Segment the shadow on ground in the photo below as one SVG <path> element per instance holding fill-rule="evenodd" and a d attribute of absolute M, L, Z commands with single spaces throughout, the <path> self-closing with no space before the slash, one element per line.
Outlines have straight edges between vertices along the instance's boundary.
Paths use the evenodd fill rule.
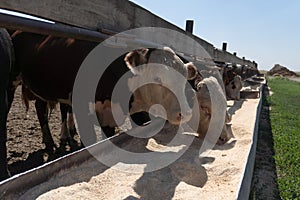
<path fill-rule="evenodd" d="M 258 137 L 255 162 L 253 177 L 250 196 L 249 197 L 250 200 L 259 199 L 281 199 L 279 194 L 277 178 L 276 167 L 275 161 L 273 157 L 275 153 L 274 150 L 274 144 L 271 125 L 270 118 L 270 108 L 266 98 L 269 94 L 269 90 L 267 86 L 264 86 L 263 95 L 263 100 L 262 109 L 260 117 Z"/>

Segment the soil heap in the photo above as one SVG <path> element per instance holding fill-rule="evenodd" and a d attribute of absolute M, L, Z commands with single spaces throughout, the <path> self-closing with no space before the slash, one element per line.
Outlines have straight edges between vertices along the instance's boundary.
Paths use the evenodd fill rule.
<path fill-rule="evenodd" d="M 296 77 L 298 76 L 295 72 L 291 71 L 287 68 L 278 64 L 275 64 L 273 68 L 269 71 L 267 73 L 268 75 L 273 76 L 291 77 Z"/>

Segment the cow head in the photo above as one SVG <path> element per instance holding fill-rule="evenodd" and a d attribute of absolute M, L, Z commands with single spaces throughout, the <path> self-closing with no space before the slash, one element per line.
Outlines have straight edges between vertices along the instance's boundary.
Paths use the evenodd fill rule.
<path fill-rule="evenodd" d="M 242 88 L 242 86 L 241 77 L 238 75 L 234 77 L 233 80 L 232 80 L 226 85 L 225 86 L 226 94 L 228 99 L 233 100 L 239 100 L 240 98 L 240 91 Z"/>
<path fill-rule="evenodd" d="M 207 85 L 209 83 L 211 87 L 215 90 L 215 97 L 220 104 L 226 105 L 226 99 L 224 95 L 223 91 L 220 85 L 216 79 L 212 77 L 208 78 L 205 78 L 197 84 L 196 93 L 197 100 L 198 104 L 195 103 L 195 107 L 193 109 L 193 118 L 199 111 L 200 115 L 200 119 L 198 122 L 191 120 L 190 125 L 195 125 L 195 123 L 198 123 L 198 128 L 197 133 L 199 133 L 199 137 L 204 138 L 208 132 L 209 127 L 211 122 L 212 114 L 212 106 L 218 107 L 217 112 L 220 113 L 222 112 L 224 114 L 215 116 L 218 122 L 223 123 L 223 125 L 221 133 L 216 133 L 213 126 L 211 134 L 220 134 L 216 144 L 223 144 L 230 139 L 234 137 L 232 133 L 231 124 L 229 123 L 231 120 L 229 113 L 227 111 L 224 105 L 224 109 L 220 110 L 221 106 L 216 105 L 212 105 L 211 95 Z M 220 116 L 225 116 L 225 118 L 220 118 Z"/>
<path fill-rule="evenodd" d="M 232 67 L 230 67 L 226 66 L 222 68 L 223 80 L 225 86 L 231 82 L 237 74 L 236 73 Z"/>
<path fill-rule="evenodd" d="M 179 125 L 181 122 L 185 122 L 191 119 L 192 111 L 187 102 L 185 91 L 187 80 L 192 79 L 196 76 L 197 71 L 194 65 L 191 63 L 184 64 L 180 58 L 169 48 L 164 48 L 162 49 L 141 49 L 128 53 L 125 57 L 125 61 L 127 66 L 135 76 L 129 79 L 128 82 L 129 89 L 133 92 L 134 99 L 130 111 L 131 114 L 142 111 L 149 112 L 155 116 L 161 117 L 167 119 L 170 123 Z"/>

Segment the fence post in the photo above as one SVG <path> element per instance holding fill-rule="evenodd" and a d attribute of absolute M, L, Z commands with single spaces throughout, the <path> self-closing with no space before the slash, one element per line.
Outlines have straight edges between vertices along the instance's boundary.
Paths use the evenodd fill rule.
<path fill-rule="evenodd" d="M 226 51 L 227 49 L 227 43 L 225 42 L 223 42 L 222 47 L 222 51 Z"/>
<path fill-rule="evenodd" d="M 194 21 L 192 20 L 186 20 L 186 32 L 191 33 L 192 35 L 193 31 L 193 27 Z"/>

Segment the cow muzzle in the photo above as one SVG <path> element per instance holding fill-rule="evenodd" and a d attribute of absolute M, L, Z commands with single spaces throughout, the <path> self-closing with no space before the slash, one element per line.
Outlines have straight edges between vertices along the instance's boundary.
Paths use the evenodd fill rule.
<path fill-rule="evenodd" d="M 185 123 L 189 121 L 192 117 L 192 110 L 187 110 L 189 111 L 182 112 L 178 112 L 177 114 L 177 118 L 176 118 L 179 124 L 181 123 Z"/>

